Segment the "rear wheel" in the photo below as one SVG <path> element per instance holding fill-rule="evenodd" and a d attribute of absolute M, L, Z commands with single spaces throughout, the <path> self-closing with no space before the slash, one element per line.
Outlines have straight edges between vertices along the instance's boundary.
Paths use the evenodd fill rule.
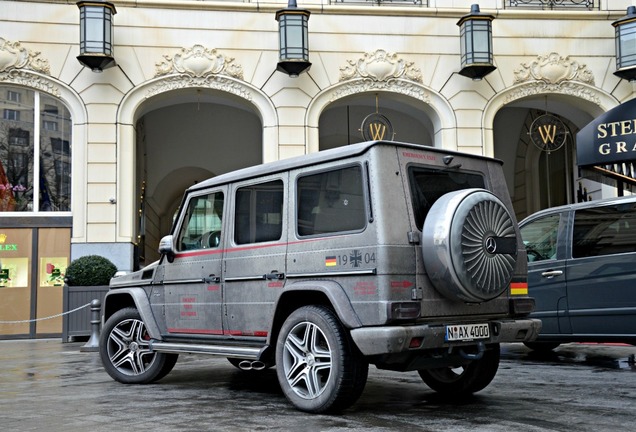
<path fill-rule="evenodd" d="M 294 406 L 303 411 L 314 413 L 337 412 L 350 406 L 357 401 L 365 386 L 368 373 L 368 364 L 354 345 L 345 329 L 332 311 L 323 306 L 305 306 L 295 311 L 287 318 L 282 327 L 277 341 L 276 354 L 277 376 L 282 389 L 286 397 Z"/>
<path fill-rule="evenodd" d="M 115 380 L 124 383 L 135 383 L 142 384 L 154 382 L 166 376 L 173 368 L 178 358 L 178 354 L 170 354 L 151 351 L 149 343 L 150 338 L 145 325 L 136 309 L 132 308 L 125 308 L 113 314 L 106 322 L 100 336 L 99 350 L 102 363 L 107 373 Z"/>
<path fill-rule="evenodd" d="M 432 389 L 441 394 L 449 396 L 465 396 L 480 391 L 490 384 L 497 372 L 500 358 L 500 348 L 499 344 L 488 345 L 481 359 L 473 361 L 467 365 L 456 368 L 450 367 L 418 370 L 419 374 L 423 381 Z"/>

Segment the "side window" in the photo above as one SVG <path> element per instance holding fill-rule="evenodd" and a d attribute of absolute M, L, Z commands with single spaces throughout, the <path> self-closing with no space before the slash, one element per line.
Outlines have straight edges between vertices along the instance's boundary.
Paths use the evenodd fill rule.
<path fill-rule="evenodd" d="M 485 188 L 484 178 L 478 174 L 474 174 L 452 170 L 428 169 L 423 167 L 413 166 L 409 168 L 409 180 L 411 192 L 413 197 L 412 202 L 416 222 L 416 226 L 422 229 L 425 219 L 432 205 L 443 195 L 449 192 L 471 188 Z"/>
<path fill-rule="evenodd" d="M 521 235 L 526 249 L 529 262 L 536 262 L 546 260 L 556 259 L 557 247 L 557 238 L 560 215 L 555 214 L 534 221 L 521 227 Z"/>
<path fill-rule="evenodd" d="M 224 197 L 222 192 L 216 192 L 210 194 L 194 197 L 189 201 L 186 215 L 177 240 L 177 250 L 181 251 L 197 249 L 215 248 L 220 245 Z"/>
<path fill-rule="evenodd" d="M 576 211 L 573 234 L 573 258 L 587 257 L 632 252 L 636 252 L 636 203 L 631 203 Z"/>
<path fill-rule="evenodd" d="M 364 194 L 362 171 L 360 166 L 351 166 L 346 168 L 299 177 L 297 184 L 297 231 L 299 236 L 305 236 L 362 230 L 366 224 L 366 218 Z"/>
<path fill-rule="evenodd" d="M 234 238 L 236 244 L 256 243 L 280 240 L 282 233 L 284 190 L 283 182 L 279 180 L 239 188 L 236 193 L 236 200 Z"/>

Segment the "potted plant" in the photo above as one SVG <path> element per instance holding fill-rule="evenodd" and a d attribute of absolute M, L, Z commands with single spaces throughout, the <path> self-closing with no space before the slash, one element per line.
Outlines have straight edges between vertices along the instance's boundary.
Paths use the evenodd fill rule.
<path fill-rule="evenodd" d="M 118 269 L 109 259 L 99 255 L 88 255 L 73 260 L 66 270 L 63 297 L 63 309 L 65 313 L 63 321 L 63 341 L 67 342 L 79 338 L 88 338 L 91 333 L 91 315 L 90 307 L 85 307 L 74 312 L 69 312 L 88 304 L 95 299 L 102 301 L 109 288 L 109 282 Z"/>

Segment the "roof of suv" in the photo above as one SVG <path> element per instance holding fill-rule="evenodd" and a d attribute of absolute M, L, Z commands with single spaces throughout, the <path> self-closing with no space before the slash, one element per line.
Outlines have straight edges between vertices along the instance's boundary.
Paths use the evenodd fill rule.
<path fill-rule="evenodd" d="M 631 196 L 608 198 L 571 204 L 568 204 L 549 208 L 538 211 L 524 218 L 520 223 L 521 226 L 529 219 L 539 217 L 543 215 L 547 215 L 566 210 L 576 210 L 614 204 L 636 203 L 636 195 Z"/>
<path fill-rule="evenodd" d="M 188 191 L 198 190 L 204 188 L 216 185 L 228 183 L 233 181 L 246 179 L 303 167 L 325 162 L 341 159 L 362 154 L 372 147 L 378 145 L 388 145 L 429 151 L 439 153 L 446 155 L 467 155 L 464 153 L 417 144 L 389 141 L 368 141 L 335 148 L 318 152 L 258 165 L 234 171 L 208 179 L 190 187 Z M 483 156 L 475 155 L 469 155 L 472 157 L 497 162 L 503 164 L 500 160 Z"/>

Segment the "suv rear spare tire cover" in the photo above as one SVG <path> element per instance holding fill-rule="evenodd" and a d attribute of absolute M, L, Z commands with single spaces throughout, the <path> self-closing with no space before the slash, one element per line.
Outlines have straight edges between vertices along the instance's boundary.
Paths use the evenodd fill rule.
<path fill-rule="evenodd" d="M 437 290 L 448 298 L 470 302 L 481 302 L 493 299 L 506 290 L 513 276 L 517 257 L 517 237 L 513 219 L 503 203 L 494 194 L 482 189 L 465 189 L 445 194 L 434 203 L 425 219 L 421 245 L 426 272 Z"/>

